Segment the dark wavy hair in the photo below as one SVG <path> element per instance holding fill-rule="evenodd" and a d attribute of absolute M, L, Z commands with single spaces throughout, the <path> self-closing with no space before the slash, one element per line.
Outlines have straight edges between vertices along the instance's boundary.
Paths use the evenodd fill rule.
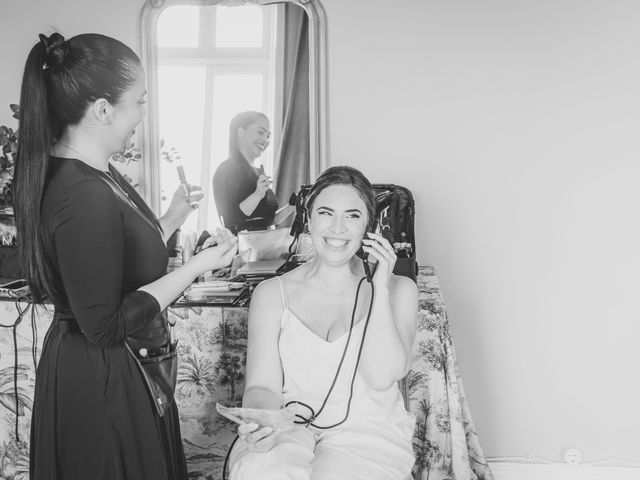
<path fill-rule="evenodd" d="M 233 157 L 239 155 L 240 152 L 237 146 L 237 132 L 239 128 L 245 129 L 250 125 L 256 122 L 262 118 L 266 119 L 268 122 L 268 118 L 264 113 L 256 111 L 246 111 L 237 114 L 231 119 L 229 130 L 229 155 Z"/>
<path fill-rule="evenodd" d="M 368 220 L 367 231 L 371 231 L 375 221 L 376 213 L 375 194 L 369 180 L 365 177 L 363 173 L 353 167 L 345 166 L 335 166 L 327 169 L 321 174 L 311 187 L 306 202 L 306 207 L 309 217 L 318 194 L 331 185 L 347 185 L 353 187 L 365 204 L 367 212 Z"/>
<path fill-rule="evenodd" d="M 100 34 L 81 34 L 67 40 L 57 32 L 48 37 L 40 34 L 40 41 L 33 46 L 26 61 L 22 81 L 20 101 L 20 142 L 15 165 L 15 208 L 19 255 L 35 301 L 42 301 L 44 293 L 53 299 L 61 299 L 61 292 L 57 291 L 51 260 L 45 253 L 40 211 L 49 165 L 50 148 L 68 126 L 77 125 L 95 100 L 102 98 L 117 106 L 123 94 L 136 80 L 140 60 L 133 50 L 118 40 Z"/>

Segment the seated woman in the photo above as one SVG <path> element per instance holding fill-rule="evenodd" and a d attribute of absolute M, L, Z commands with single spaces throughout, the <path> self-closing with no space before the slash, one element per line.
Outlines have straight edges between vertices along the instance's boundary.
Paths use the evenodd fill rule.
<path fill-rule="evenodd" d="M 271 180 L 262 169 L 258 170 L 253 165 L 254 161 L 264 152 L 269 144 L 270 134 L 270 126 L 268 118 L 260 112 L 248 111 L 236 115 L 231 121 L 229 141 L 229 158 L 218 167 L 213 178 L 213 192 L 218 213 L 223 219 L 226 226 L 234 233 L 246 228 L 251 230 L 264 229 L 273 223 L 278 204 L 276 196 L 270 187 Z"/>
<path fill-rule="evenodd" d="M 246 379 L 243 407 L 276 410 L 292 404 L 296 410 L 297 424 L 280 432 L 254 423 L 243 423 L 238 427 L 239 439 L 230 455 L 230 479 L 235 480 L 253 479 L 348 480 L 403 480 L 409 475 L 414 463 L 412 440 L 415 419 L 405 408 L 397 383 L 408 372 L 417 322 L 417 287 L 410 279 L 392 274 L 396 256 L 387 239 L 372 232 L 375 219 L 375 201 L 371 183 L 358 171 L 349 167 L 331 167 L 321 175 L 310 190 L 306 206 L 309 216 L 309 229 L 316 254 L 314 259 L 280 277 L 267 280 L 258 286 L 253 294 L 249 316 Z M 356 255 L 361 248 L 377 266 L 370 282 L 366 282 L 364 263 Z"/>

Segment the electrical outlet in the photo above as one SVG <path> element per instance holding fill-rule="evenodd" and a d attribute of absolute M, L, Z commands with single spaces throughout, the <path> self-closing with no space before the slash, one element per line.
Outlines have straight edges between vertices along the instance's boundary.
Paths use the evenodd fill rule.
<path fill-rule="evenodd" d="M 580 464 L 582 460 L 583 456 L 581 450 L 577 448 L 572 447 L 566 449 L 564 453 L 564 459 L 567 464 Z"/>

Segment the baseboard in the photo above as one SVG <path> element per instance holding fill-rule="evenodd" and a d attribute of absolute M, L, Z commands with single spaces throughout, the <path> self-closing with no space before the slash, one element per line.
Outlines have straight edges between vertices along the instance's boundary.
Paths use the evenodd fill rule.
<path fill-rule="evenodd" d="M 503 460 L 488 459 L 495 480 L 640 480 L 640 465 L 632 462 L 624 462 L 611 459 L 603 462 L 580 464 L 552 463 L 542 463 L 522 461 L 515 459 L 511 460 L 507 459 Z"/>

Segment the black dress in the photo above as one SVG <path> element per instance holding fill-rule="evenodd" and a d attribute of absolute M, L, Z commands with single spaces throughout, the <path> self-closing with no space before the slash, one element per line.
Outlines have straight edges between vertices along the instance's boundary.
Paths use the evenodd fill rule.
<path fill-rule="evenodd" d="M 250 215 L 246 215 L 240 208 L 239 204 L 255 191 L 259 175 L 255 168 L 250 165 L 239 152 L 226 160 L 217 168 L 213 178 L 213 192 L 218 214 L 223 217 L 226 226 L 234 233 L 245 228 L 253 230 L 264 229 L 273 224 L 278 204 L 275 194 L 271 189 L 267 190 L 264 196 Z"/>
<path fill-rule="evenodd" d="M 45 252 L 53 261 L 59 287 L 66 299 L 55 305 L 56 313 L 45 339 L 42 353 L 37 369 L 31 432 L 30 475 L 31 480 L 182 480 L 188 478 L 175 402 L 162 418 L 158 415 L 135 362 L 129 355 L 123 342 L 125 336 L 133 337 L 154 328 L 161 339 L 169 335 L 166 323 L 154 296 L 136 290 L 166 274 L 167 252 L 156 219 L 142 213 L 145 208 L 135 208 L 123 197 L 118 197 L 102 177 L 107 175 L 78 160 L 52 158 L 41 211 L 45 240 Z M 111 175 L 138 206 L 144 202 L 114 168 Z"/>

